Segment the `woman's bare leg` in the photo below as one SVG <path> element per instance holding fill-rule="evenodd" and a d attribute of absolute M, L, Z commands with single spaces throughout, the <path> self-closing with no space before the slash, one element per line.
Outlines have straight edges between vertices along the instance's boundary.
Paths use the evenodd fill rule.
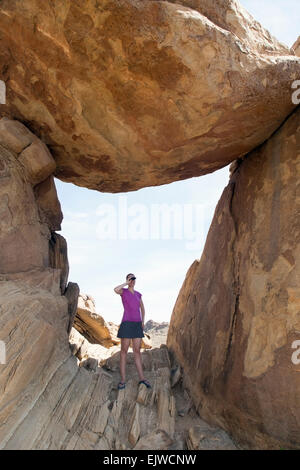
<path fill-rule="evenodd" d="M 142 338 L 134 338 L 132 339 L 133 347 L 134 358 L 136 366 L 140 379 L 140 380 L 144 380 L 145 379 L 144 377 L 142 363 L 140 348 Z"/>
<path fill-rule="evenodd" d="M 126 360 L 127 353 L 129 346 L 130 342 L 130 338 L 121 338 L 121 342 L 120 361 L 120 367 L 121 381 L 124 382 L 125 382 L 125 378 Z"/>

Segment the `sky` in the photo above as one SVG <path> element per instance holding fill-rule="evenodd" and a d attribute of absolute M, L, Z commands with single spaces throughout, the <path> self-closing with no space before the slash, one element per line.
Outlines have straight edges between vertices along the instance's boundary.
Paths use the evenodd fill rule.
<path fill-rule="evenodd" d="M 240 2 L 245 9 L 265 28 L 280 41 L 290 47 L 293 45 L 300 34 L 300 5 L 299 0 L 240 0 Z"/>
<path fill-rule="evenodd" d="M 145 309 L 145 323 L 151 319 L 157 322 L 170 321 L 175 303 L 187 271 L 195 259 L 200 259 L 216 205 L 229 179 L 229 165 L 210 174 L 164 185 L 145 188 L 132 192 L 114 194 L 97 192 L 55 179 L 56 186 L 64 217 L 60 234 L 67 239 L 69 266 L 69 281 L 78 283 L 81 293 L 87 294 L 93 297 L 97 313 L 103 316 L 105 320 L 120 324 L 123 313 L 122 298 L 113 291 L 115 287 L 125 282 L 127 273 L 133 273 L 136 277 L 135 289 L 141 293 Z M 244 0 L 240 2 L 269 32 L 286 45 L 292 46 L 299 34 L 300 14 L 299 0 Z"/>

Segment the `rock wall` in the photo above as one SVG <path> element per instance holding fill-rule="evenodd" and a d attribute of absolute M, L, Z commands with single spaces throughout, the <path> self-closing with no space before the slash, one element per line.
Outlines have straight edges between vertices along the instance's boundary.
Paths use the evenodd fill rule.
<path fill-rule="evenodd" d="M 192 264 L 187 273 L 174 307 L 168 333 L 167 345 L 185 371 L 187 384 L 200 416 L 227 429 L 242 446 L 253 448 L 300 448 L 300 420 L 299 367 L 292 362 L 292 342 L 300 339 L 300 297 L 299 292 L 300 270 L 300 107 L 295 111 L 269 140 L 237 162 L 226 187 L 217 205 L 201 258 Z"/>
<path fill-rule="evenodd" d="M 62 268 L 62 287 L 64 291 L 68 273 L 67 258 L 65 254 L 64 264 L 53 258 L 50 241 L 51 237 L 58 238 L 63 242 L 64 238 L 53 231 L 61 229 L 62 214 L 52 174 L 56 167 L 55 162 L 46 145 L 17 120 L 13 120 L 3 117 L 0 121 L 0 204 L 1 220 L 0 243 L 0 273 L 11 273 L 25 271 L 37 268 L 58 267 Z"/>

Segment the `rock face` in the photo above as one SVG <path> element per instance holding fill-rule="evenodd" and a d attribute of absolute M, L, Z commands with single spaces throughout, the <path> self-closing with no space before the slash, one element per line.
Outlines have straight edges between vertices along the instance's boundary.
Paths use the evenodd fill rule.
<path fill-rule="evenodd" d="M 295 107 L 291 100 L 291 83 L 299 77 L 300 61 L 294 50 L 282 45 L 263 28 L 235 0 L 180 0 L 175 2 L 135 0 L 68 1 L 2 0 L 0 14 L 0 79 L 5 82 L 7 91 L 6 105 L 1 106 L 0 115 L 23 121 L 49 147 L 57 165 L 54 174 L 61 179 L 82 186 L 108 192 L 127 192 L 147 186 L 159 185 L 209 173 L 224 166 L 253 149 L 272 134 Z M 29 161 L 35 152 L 42 152 L 40 142 L 25 150 L 23 158 Z M 27 169 L 36 177 L 41 177 L 37 168 Z M 43 168 L 52 169 L 46 165 L 47 156 L 45 151 Z"/>
<path fill-rule="evenodd" d="M 76 372 L 76 360 L 71 354 L 67 336 L 68 314 L 68 299 L 60 294 L 60 270 L 49 268 L 37 268 L 33 270 L 20 273 L 4 274 L 0 276 L 0 324 L 1 340 L 5 342 L 6 352 L 6 364 L 1 364 L 0 385 L 0 449 L 13 448 L 17 449 L 32 448 L 44 426 L 51 421 L 59 417 L 54 411 L 56 405 L 63 391 L 72 379 Z"/>
<path fill-rule="evenodd" d="M 296 52 L 294 53 L 298 56 L 300 56 L 300 36 L 298 36 L 298 38 L 294 44 L 293 43 L 292 49 Z"/>
<path fill-rule="evenodd" d="M 22 124 L 15 120 L 10 120 L 5 117 L 0 120 L 0 176 L 1 180 L 0 193 L 1 230 L 0 235 L 0 273 L 11 273 L 46 267 L 63 268 L 51 255 L 50 238 L 55 235 L 54 229 L 60 229 L 60 223 L 62 219 L 62 215 L 53 179 L 51 173 L 55 168 L 55 162 L 46 146 Z M 68 272 L 68 268 L 62 269 L 64 279 L 62 284 L 66 284 Z"/>
<path fill-rule="evenodd" d="M 42 223 L 39 218 L 38 209 L 31 184 L 24 178 L 24 168 L 18 161 L 15 155 L 0 144 L 0 176 L 1 180 L 0 191 L 0 211 L 1 215 L 0 224 L 0 273 L 6 273 L 30 270 L 36 267 L 47 267 L 49 263 L 48 249 L 50 233 L 48 226 Z"/>
<path fill-rule="evenodd" d="M 66 240 L 54 231 L 61 229 L 62 214 L 52 173 L 56 166 L 55 162 L 46 145 L 26 128 L 21 122 L 3 117 L 0 121 L 0 209 L 1 216 L 0 245 L 0 273 L 10 273 L 25 272 L 33 269 L 51 267 L 59 270 L 61 294 L 65 292 L 67 285 L 69 269 Z"/>
<path fill-rule="evenodd" d="M 174 307 L 168 333 L 167 346 L 183 368 L 187 378 L 189 390 L 200 416 L 222 427 L 232 434 L 241 446 L 253 448 L 300 448 L 300 420 L 299 367 L 292 360 L 293 342 L 300 339 L 300 301 L 299 290 L 300 268 L 300 199 L 299 186 L 300 164 L 300 108 L 298 108 L 277 132 L 264 144 L 238 162 L 218 203 L 201 258 L 193 263 L 188 271 Z"/>

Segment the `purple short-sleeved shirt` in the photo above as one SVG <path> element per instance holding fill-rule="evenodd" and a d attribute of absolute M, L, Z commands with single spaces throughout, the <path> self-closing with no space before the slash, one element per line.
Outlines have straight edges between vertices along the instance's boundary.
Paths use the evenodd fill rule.
<path fill-rule="evenodd" d="M 142 319 L 140 309 L 140 301 L 142 294 L 137 291 L 132 292 L 127 288 L 123 288 L 123 292 L 121 296 L 124 309 L 122 320 L 122 322 L 125 321 L 142 321 Z"/>

